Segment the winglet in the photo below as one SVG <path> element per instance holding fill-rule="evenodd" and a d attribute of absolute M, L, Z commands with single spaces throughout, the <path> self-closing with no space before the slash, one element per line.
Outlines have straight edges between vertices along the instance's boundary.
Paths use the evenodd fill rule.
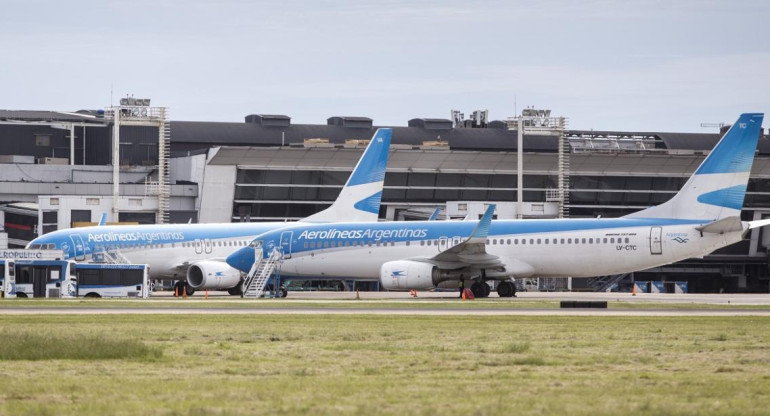
<path fill-rule="evenodd" d="M 437 220 L 438 217 L 440 212 L 440 207 L 436 207 L 435 209 L 428 219 L 428 221 L 433 221 Z"/>
<path fill-rule="evenodd" d="M 99 218 L 98 226 L 102 226 L 106 225 L 107 219 L 107 213 L 105 212 L 104 211 L 101 215 L 100 220 Z"/>
<path fill-rule="evenodd" d="M 485 240 L 489 232 L 490 227 L 494 212 L 496 208 L 496 204 L 490 204 L 487 208 L 484 214 L 479 222 L 469 237 L 468 241 L 479 240 Z"/>

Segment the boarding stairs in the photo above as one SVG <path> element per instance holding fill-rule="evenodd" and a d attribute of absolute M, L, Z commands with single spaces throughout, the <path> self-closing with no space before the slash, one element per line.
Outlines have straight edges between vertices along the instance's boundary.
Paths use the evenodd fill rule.
<path fill-rule="evenodd" d="M 243 285 L 243 298 L 257 298 L 262 297 L 265 293 L 265 288 L 267 283 L 271 276 L 279 270 L 283 259 L 283 254 L 279 249 L 275 248 L 267 259 L 263 259 L 262 249 L 255 249 L 255 262 L 248 274 Z"/>
<path fill-rule="evenodd" d="M 101 262 L 111 264 L 132 264 L 119 250 L 115 249 L 109 250 L 104 250 L 100 252 L 101 256 Z"/>
<path fill-rule="evenodd" d="M 630 273 L 622 273 L 624 274 L 602 276 L 594 277 L 588 279 L 588 287 L 592 289 L 596 292 L 606 292 L 610 291 L 614 284 L 619 282 L 630 275 Z"/>

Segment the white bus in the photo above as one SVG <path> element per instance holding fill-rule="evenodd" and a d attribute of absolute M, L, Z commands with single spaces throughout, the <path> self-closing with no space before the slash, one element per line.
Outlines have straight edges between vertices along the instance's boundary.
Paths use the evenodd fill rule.
<path fill-rule="evenodd" d="M 63 298 L 74 297 L 77 289 L 77 284 L 75 274 L 75 262 L 63 260 L 19 260 L 5 259 L 0 261 L 0 267 L 2 271 L 4 296 L 10 298 L 26 298 L 30 297 L 39 298 Z"/>
<path fill-rule="evenodd" d="M 149 267 L 145 264 L 89 264 L 81 263 L 76 266 L 77 283 L 77 296 L 93 298 L 116 297 L 149 298 L 151 291 L 151 282 L 149 278 Z"/>

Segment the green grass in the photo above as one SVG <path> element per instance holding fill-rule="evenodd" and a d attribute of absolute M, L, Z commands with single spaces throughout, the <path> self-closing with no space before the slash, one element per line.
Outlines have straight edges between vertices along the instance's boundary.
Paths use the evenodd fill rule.
<path fill-rule="evenodd" d="M 110 339 L 104 334 L 89 334 L 67 333 L 63 334 L 46 332 L 34 332 L 30 330 L 6 331 L 0 339 L 0 360 L 49 360 L 62 359 L 85 360 L 118 359 L 156 359 L 162 357 L 162 350 L 156 347 L 149 347 L 143 343 L 132 339 Z"/>
<path fill-rule="evenodd" d="M 160 415 L 193 414 L 310 414 L 333 415 L 357 414 L 492 415 L 498 414 L 643 415 L 764 415 L 770 407 L 770 317 L 591 317 L 356 315 L 41 315 L 37 316 L 0 316 L 3 343 L 18 334 L 31 336 L 33 349 L 78 339 L 119 340 L 150 351 L 144 355 L 87 359 L 49 354 L 40 358 L 0 361 L 0 414 L 139 414 Z"/>

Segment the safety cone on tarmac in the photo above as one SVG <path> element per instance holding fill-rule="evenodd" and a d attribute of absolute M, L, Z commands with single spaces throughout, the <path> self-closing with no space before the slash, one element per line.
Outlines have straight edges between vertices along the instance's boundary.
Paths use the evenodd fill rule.
<path fill-rule="evenodd" d="M 178 286 L 175 286 L 174 291 L 174 297 L 179 297 L 178 290 Z"/>
<path fill-rule="evenodd" d="M 462 301 L 464 302 L 466 299 L 466 294 L 465 290 L 462 290 Z"/>
<path fill-rule="evenodd" d="M 209 293 L 208 289 L 206 289 L 205 294 L 205 299 L 208 299 Z"/>
<path fill-rule="evenodd" d="M 636 284 L 632 285 L 632 296 L 636 296 L 636 287 L 635 285 Z"/>

